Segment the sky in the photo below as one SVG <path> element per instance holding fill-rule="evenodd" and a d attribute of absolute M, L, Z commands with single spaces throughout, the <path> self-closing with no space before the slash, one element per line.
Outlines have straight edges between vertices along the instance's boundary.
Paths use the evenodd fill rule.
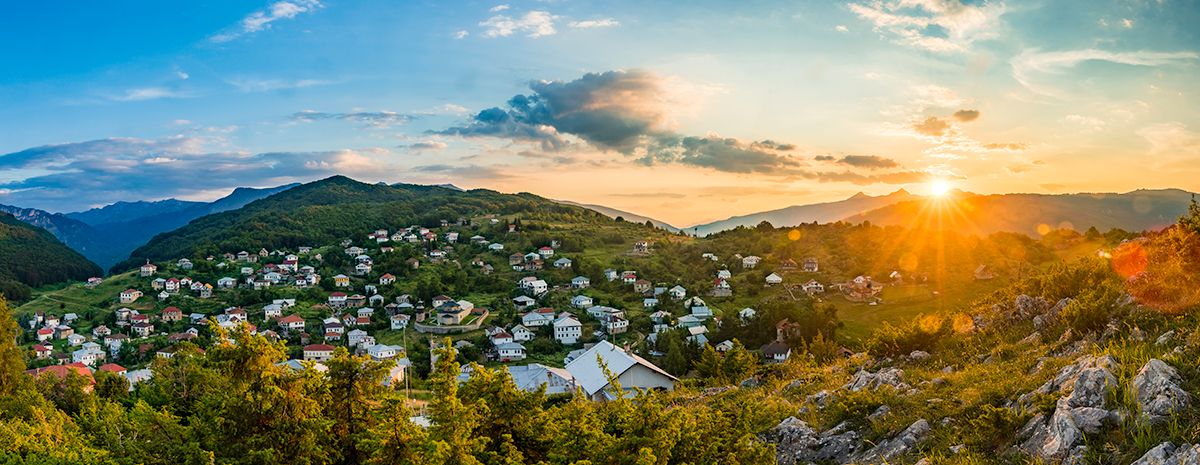
<path fill-rule="evenodd" d="M 165 199 L 214 200 L 239 187 L 267 187 L 342 174 L 366 182 L 437 184 L 520 192 L 626 210 L 683 227 L 766 210 L 842 199 L 860 192 L 879 196 L 901 188 L 925 194 L 936 181 L 979 194 L 1121 192 L 1142 188 L 1200 189 L 1200 39 L 1200 5 L 1180 0 L 1059 2 L 931 0 L 630 2 L 581 0 L 478 2 L 287 0 L 271 2 L 212 2 L 24 2 L 0 20 L 0 138 L 0 203 L 67 213 L 124 201 Z"/>

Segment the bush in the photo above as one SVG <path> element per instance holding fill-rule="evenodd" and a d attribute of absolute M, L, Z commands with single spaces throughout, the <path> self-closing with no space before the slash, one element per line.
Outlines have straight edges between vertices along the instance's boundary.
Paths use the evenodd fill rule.
<path fill-rule="evenodd" d="M 953 326 L 948 318 L 918 315 L 919 316 L 901 326 L 894 326 L 887 322 L 880 328 L 875 330 L 867 345 L 871 353 L 895 356 L 908 354 L 916 350 L 929 351 L 937 342 L 954 331 Z"/>

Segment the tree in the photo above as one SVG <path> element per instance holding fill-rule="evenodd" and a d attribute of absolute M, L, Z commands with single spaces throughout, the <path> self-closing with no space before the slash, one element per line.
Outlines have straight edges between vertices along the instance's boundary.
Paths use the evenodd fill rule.
<path fill-rule="evenodd" d="M 479 420 L 480 411 L 485 408 L 482 404 L 466 405 L 458 396 L 459 382 L 457 378 L 460 366 L 456 360 L 456 352 L 450 338 L 445 338 L 441 348 L 436 349 L 437 363 L 429 381 L 436 398 L 429 404 L 429 417 L 434 426 L 430 428 L 430 434 L 437 443 L 437 449 L 446 454 L 444 463 L 473 465 L 481 463 L 472 455 L 479 447 L 481 438 L 475 437 L 472 433 Z M 480 365 L 472 364 L 474 369 L 481 370 Z"/>
<path fill-rule="evenodd" d="M 345 463 L 360 463 L 363 457 L 358 447 L 359 436 L 370 428 L 369 406 L 383 396 L 384 390 L 382 384 L 387 377 L 394 361 L 376 362 L 365 356 L 354 356 L 349 354 L 345 347 L 338 347 L 335 351 L 332 359 L 327 362 L 330 396 L 328 416 L 336 419 L 334 434 L 340 445 Z"/>
<path fill-rule="evenodd" d="M 1178 224 L 1184 228 L 1195 233 L 1200 233 L 1200 205 L 1197 201 L 1193 193 L 1187 213 L 1178 217 Z"/>
<path fill-rule="evenodd" d="M 16 345 L 15 340 L 20 331 L 12 311 L 3 296 L 0 296 L 0 397 L 12 395 L 22 384 L 24 375 L 25 365 L 20 348 Z"/>

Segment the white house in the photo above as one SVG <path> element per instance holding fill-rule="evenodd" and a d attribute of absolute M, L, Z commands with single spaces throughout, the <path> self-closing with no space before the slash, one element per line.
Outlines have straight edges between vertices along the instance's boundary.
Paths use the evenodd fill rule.
<path fill-rule="evenodd" d="M 391 323 L 391 330 L 399 330 L 403 329 L 407 326 L 410 316 L 403 314 L 397 314 L 390 317 Z"/>
<path fill-rule="evenodd" d="M 646 308 L 652 308 L 658 304 L 659 300 L 655 298 L 647 298 L 643 299 L 643 306 Z"/>
<path fill-rule="evenodd" d="M 389 360 L 397 356 L 404 349 L 399 346 L 383 344 L 376 344 L 368 347 L 367 351 L 368 355 L 375 361 Z"/>
<path fill-rule="evenodd" d="M 571 300 L 571 306 L 578 308 L 585 309 L 593 306 L 593 298 L 583 295 L 576 295 Z"/>
<path fill-rule="evenodd" d="M 237 286 L 237 282 L 234 278 L 228 277 L 225 277 L 218 279 L 217 284 L 220 289 L 231 289 Z"/>
<path fill-rule="evenodd" d="M 553 324 L 555 319 L 555 312 L 553 308 L 541 308 L 522 315 L 522 324 L 527 327 L 535 327 Z"/>
<path fill-rule="evenodd" d="M 590 287 L 590 278 L 579 276 L 572 279 L 571 284 L 572 289 L 585 289 Z"/>
<path fill-rule="evenodd" d="M 575 344 L 582 335 L 582 324 L 572 315 L 567 314 L 555 320 L 553 324 L 554 328 L 554 338 L 565 344 Z"/>
<path fill-rule="evenodd" d="M 95 363 L 106 360 L 106 352 L 100 349 L 98 344 L 92 344 L 88 347 L 72 352 L 72 361 L 76 363 L 83 363 L 89 366 L 95 366 Z"/>
<path fill-rule="evenodd" d="M 522 309 L 536 303 L 536 300 L 531 298 L 527 296 L 522 295 L 513 299 L 514 304 L 518 309 Z"/>
<path fill-rule="evenodd" d="M 765 283 L 768 285 L 777 285 L 783 283 L 783 278 L 776 273 L 772 273 L 765 278 Z"/>
<path fill-rule="evenodd" d="M 749 321 L 753 319 L 757 316 L 757 312 L 751 308 L 743 308 L 739 313 L 739 317 L 741 321 L 741 326 L 745 326 L 749 324 Z"/>
<path fill-rule="evenodd" d="M 560 269 L 570 268 L 572 265 L 572 261 L 567 258 L 561 258 L 552 263 L 554 267 Z"/>
<path fill-rule="evenodd" d="M 761 260 L 761 258 L 756 256 L 751 255 L 746 257 L 742 258 L 742 263 L 744 268 L 754 268 Z"/>
<path fill-rule="evenodd" d="M 525 357 L 525 347 L 519 343 L 509 342 L 497 346 L 498 358 L 503 361 L 514 361 L 523 360 Z"/>
<path fill-rule="evenodd" d="M 514 342 L 514 335 L 506 331 L 501 331 L 491 336 L 491 340 L 494 346 L 500 347 L 501 345 Z"/>
<path fill-rule="evenodd" d="M 303 351 L 304 353 L 304 360 L 307 361 L 323 362 L 331 359 L 335 348 L 332 346 L 324 344 L 314 344 L 305 347 Z"/>
<path fill-rule="evenodd" d="M 277 317 L 281 317 L 284 306 L 281 304 L 275 304 L 275 303 L 264 306 L 264 319 L 271 319 Z"/>
<path fill-rule="evenodd" d="M 488 246 L 489 249 L 493 251 L 502 251 L 504 248 L 503 244 L 497 243 L 493 243 Z"/>
<path fill-rule="evenodd" d="M 814 279 L 810 279 L 809 281 L 802 285 L 802 289 L 809 295 L 825 292 L 824 286 L 818 282 Z"/>
<path fill-rule="evenodd" d="M 677 301 L 683 300 L 686 296 L 686 289 L 681 286 L 677 285 L 668 291 L 669 295 L 672 300 Z"/>
<path fill-rule="evenodd" d="M 537 253 L 543 258 L 548 258 L 554 255 L 554 248 L 546 247 L 539 248 Z"/>
<path fill-rule="evenodd" d="M 360 329 L 356 329 L 346 333 L 348 345 L 353 346 L 357 346 L 363 343 L 365 338 L 369 337 L 366 331 Z"/>
<path fill-rule="evenodd" d="M 522 342 L 531 340 L 535 338 L 535 333 L 529 329 L 522 325 L 518 325 L 513 328 L 511 333 L 513 338 L 513 342 Z"/>
<path fill-rule="evenodd" d="M 548 291 L 548 285 L 545 280 L 537 279 L 533 280 L 521 280 L 521 289 L 535 295 L 541 295 Z"/>
<path fill-rule="evenodd" d="M 623 391 L 619 396 L 629 396 L 635 393 L 635 389 L 648 390 L 661 389 L 671 391 L 678 380 L 653 364 L 627 350 L 618 347 L 606 341 L 602 341 L 566 365 L 566 369 L 589 398 L 596 401 L 611 400 L 617 398 L 607 391 L 611 386 L 597 358 L 603 361 L 609 373 L 615 375 Z"/>
<path fill-rule="evenodd" d="M 773 364 L 784 363 L 790 358 L 791 350 L 790 346 L 784 343 L 776 341 L 761 347 L 761 351 L 764 357 L 765 364 Z"/>

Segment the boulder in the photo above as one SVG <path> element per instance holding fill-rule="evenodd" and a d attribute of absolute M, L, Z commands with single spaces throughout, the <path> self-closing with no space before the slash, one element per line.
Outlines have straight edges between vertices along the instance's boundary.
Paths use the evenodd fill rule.
<path fill-rule="evenodd" d="M 1087 465 L 1086 458 L 1087 446 L 1075 446 L 1070 453 L 1062 463 L 1062 465 Z"/>
<path fill-rule="evenodd" d="M 929 358 L 930 354 L 924 351 L 919 350 L 915 350 L 908 355 L 909 359 L 915 361 L 920 361 Z"/>
<path fill-rule="evenodd" d="M 841 425 L 823 433 L 819 434 L 804 422 L 794 417 L 789 417 L 773 428 L 760 436 L 760 440 L 776 445 L 776 463 L 781 464 L 807 463 L 814 461 L 848 463 L 853 455 L 862 448 L 861 436 L 855 431 L 845 431 L 846 425 Z"/>
<path fill-rule="evenodd" d="M 1116 378 L 1107 368 L 1085 368 L 1080 371 L 1073 383 L 1073 391 L 1067 399 L 1067 403 L 1071 408 L 1086 407 L 1095 407 L 1103 409 L 1105 405 L 1109 386 L 1116 387 Z"/>
<path fill-rule="evenodd" d="M 1175 334 L 1175 330 L 1169 330 L 1161 335 L 1156 341 L 1155 344 L 1158 346 L 1163 346 L 1169 343 L 1174 338 Z"/>
<path fill-rule="evenodd" d="M 889 463 L 910 450 L 917 445 L 926 440 L 932 435 L 931 427 L 925 419 L 919 419 L 894 438 L 882 441 L 875 447 L 871 449 L 857 459 L 856 463 L 872 464 Z"/>
<path fill-rule="evenodd" d="M 1018 342 L 1018 344 L 1030 344 L 1037 345 L 1041 344 L 1042 337 L 1040 332 L 1035 332 Z"/>
<path fill-rule="evenodd" d="M 1151 359 L 1139 371 L 1133 381 L 1133 386 L 1137 400 L 1141 407 L 1142 420 L 1150 424 L 1155 424 L 1168 420 L 1172 414 L 1188 407 L 1190 403 L 1189 395 L 1180 386 L 1181 380 L 1176 370 L 1172 367 L 1158 359 Z"/>
<path fill-rule="evenodd" d="M 892 367 L 883 369 L 876 373 L 871 373 L 864 370 L 861 370 L 854 375 L 850 382 L 846 384 L 843 388 L 856 392 L 860 391 L 864 389 L 870 390 L 885 386 L 890 387 L 898 391 L 906 391 L 911 387 L 903 382 L 904 370 Z"/>
<path fill-rule="evenodd" d="M 701 392 L 702 396 L 709 396 L 718 395 L 725 392 L 736 389 L 738 388 L 731 386 L 720 386 L 706 389 Z"/>
<path fill-rule="evenodd" d="M 1171 461 L 1175 451 L 1175 447 L 1173 443 L 1169 442 L 1164 442 L 1148 451 L 1140 458 L 1130 465 L 1165 465 L 1169 463 L 1178 464 L 1178 460 Z"/>
<path fill-rule="evenodd" d="M 874 421 L 882 418 L 891 414 L 891 409 L 887 405 L 883 405 L 876 409 L 872 414 L 868 415 L 867 420 Z"/>
<path fill-rule="evenodd" d="M 750 377 L 740 382 L 739 387 L 744 388 L 748 388 L 757 387 L 761 385 L 760 380 L 756 377 Z"/>
<path fill-rule="evenodd" d="M 835 395 L 828 391 L 824 390 L 806 397 L 806 401 L 816 406 L 820 409 L 829 405 L 835 397 Z"/>
<path fill-rule="evenodd" d="M 1057 462 L 1065 459 L 1073 447 L 1083 439 L 1083 434 L 1077 425 L 1069 410 L 1064 408 L 1056 408 L 1053 414 L 1048 416 L 1040 414 L 1031 419 L 1021 431 L 1029 436 L 1018 448 L 1035 458 L 1047 462 Z M 1059 406 L 1061 407 L 1064 401 L 1060 400 Z"/>

